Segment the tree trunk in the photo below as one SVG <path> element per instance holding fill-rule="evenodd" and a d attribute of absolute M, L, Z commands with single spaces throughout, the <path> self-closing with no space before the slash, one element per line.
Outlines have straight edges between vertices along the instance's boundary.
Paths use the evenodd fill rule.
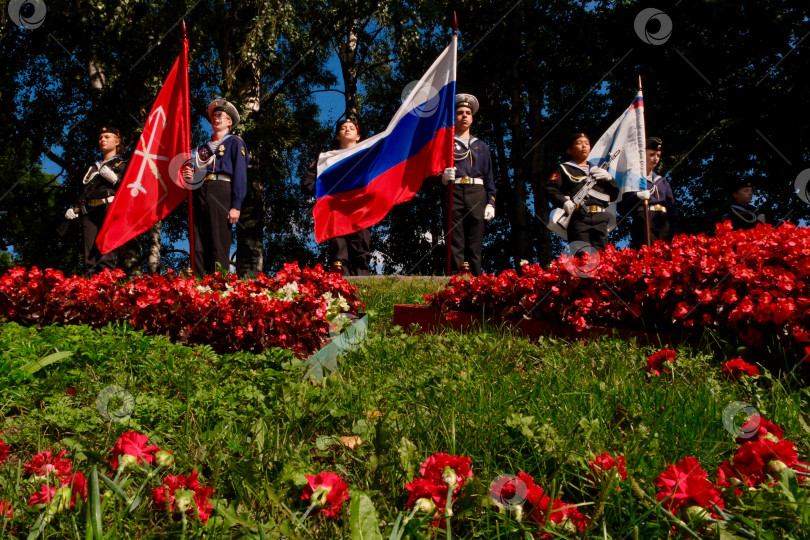
<path fill-rule="evenodd" d="M 356 119 L 358 114 L 357 107 L 357 76 L 358 72 L 357 59 L 358 35 L 358 19 L 354 18 L 349 21 L 347 29 L 345 43 L 340 44 L 337 54 L 340 62 L 344 82 L 345 100 L 346 107 L 345 116 Z"/>
<path fill-rule="evenodd" d="M 545 190 L 545 185 L 547 170 L 546 164 L 545 145 L 541 143 L 531 154 L 530 158 L 532 186 L 534 197 L 534 210 L 537 224 L 536 229 L 537 233 L 535 247 L 539 263 L 545 266 L 552 261 L 552 246 L 551 233 L 545 225 L 549 218 L 549 204 Z M 529 121 L 531 140 L 540 140 L 543 132 L 541 115 L 543 94 L 539 91 L 529 95 Z"/>
<path fill-rule="evenodd" d="M 522 98 L 521 93 L 521 78 L 519 62 L 515 61 L 510 72 L 512 80 L 510 95 L 511 108 L 509 119 L 512 146 L 511 151 L 512 165 L 514 172 L 512 235 L 513 242 L 514 266 L 518 268 L 520 259 L 530 259 L 529 234 L 526 180 L 527 176 L 524 155 L 526 149 L 523 142 L 530 139 L 526 138 L 521 121 Z"/>
<path fill-rule="evenodd" d="M 125 272 L 128 277 L 139 277 L 143 275 L 142 262 L 140 246 L 136 238 L 129 241 L 118 248 L 117 258 L 118 256 L 118 266 Z"/>
<path fill-rule="evenodd" d="M 147 264 L 148 272 L 152 274 L 158 273 L 161 268 L 160 260 L 161 250 L 161 243 L 160 239 L 162 222 L 158 221 L 143 236 L 147 239 Z"/>

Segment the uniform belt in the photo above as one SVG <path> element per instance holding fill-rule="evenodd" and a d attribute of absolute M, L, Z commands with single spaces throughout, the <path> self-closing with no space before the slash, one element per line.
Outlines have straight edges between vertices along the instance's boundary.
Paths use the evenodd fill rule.
<path fill-rule="evenodd" d="M 652 211 L 661 212 L 666 213 L 667 211 L 666 207 L 663 205 L 659 204 L 649 205 L 649 210 Z"/>
<path fill-rule="evenodd" d="M 114 200 L 114 196 L 110 196 L 106 198 L 96 199 L 90 199 L 86 201 L 86 206 L 94 207 L 109 203 L 110 203 Z"/>
<path fill-rule="evenodd" d="M 469 185 L 467 184 L 476 185 L 483 185 L 485 181 L 481 178 L 473 178 L 468 176 L 464 176 L 455 179 L 454 184 L 462 184 Z"/>
<path fill-rule="evenodd" d="M 223 173 L 211 173 L 206 175 L 205 180 L 208 181 L 213 181 L 217 180 L 230 182 L 231 176 L 227 174 Z"/>
<path fill-rule="evenodd" d="M 584 205 L 579 207 L 582 212 L 587 213 L 599 213 L 604 212 L 607 210 L 605 208 L 597 205 Z"/>

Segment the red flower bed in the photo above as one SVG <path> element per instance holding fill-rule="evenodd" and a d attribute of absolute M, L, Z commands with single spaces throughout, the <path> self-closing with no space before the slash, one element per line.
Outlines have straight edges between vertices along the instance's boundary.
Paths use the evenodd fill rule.
<path fill-rule="evenodd" d="M 772 335 L 785 346 L 800 344 L 802 357 L 810 352 L 810 314 L 810 229 L 786 223 L 776 228 L 766 225 L 748 231 L 732 230 L 725 224 L 718 224 L 714 237 L 679 235 L 670 244 L 658 242 L 650 248 L 616 250 L 612 245 L 597 255 L 573 258 L 563 255 L 547 268 L 536 265 L 524 265 L 520 274 L 510 269 L 498 275 L 453 276 L 445 289 L 425 298 L 428 305 L 443 311 L 487 312 L 500 317 L 522 317 L 569 324 L 580 330 L 595 326 L 653 329 L 708 327 L 730 336 L 736 335 L 748 346 L 761 347 Z"/>
<path fill-rule="evenodd" d="M 365 305 L 356 298 L 356 290 L 338 274 L 325 272 L 321 266 L 300 269 L 297 263 L 289 263 L 272 278 L 260 273 L 256 278 L 245 280 L 216 273 L 199 281 L 172 272 L 124 281 L 123 271 L 106 271 L 91 278 L 64 276 L 61 271 L 15 268 L 0 277 L 0 318 L 25 324 L 85 324 L 97 327 L 116 321 L 126 321 L 148 334 L 166 335 L 172 340 L 191 345 L 207 344 L 220 353 L 239 351 L 260 352 L 269 347 L 289 348 L 301 358 L 317 350 L 328 340 L 329 318 L 339 312 L 359 313 Z"/>

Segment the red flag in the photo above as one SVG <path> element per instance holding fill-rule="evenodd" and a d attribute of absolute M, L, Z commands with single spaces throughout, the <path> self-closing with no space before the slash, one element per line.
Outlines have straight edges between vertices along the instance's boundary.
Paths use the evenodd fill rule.
<path fill-rule="evenodd" d="M 101 253 L 107 253 L 147 230 L 157 222 L 165 217 L 181 202 L 187 197 L 188 192 L 180 172 L 183 165 L 190 156 L 190 126 L 188 60 L 188 41 L 184 35 L 183 48 L 155 101 L 137 146 L 96 240 Z"/>

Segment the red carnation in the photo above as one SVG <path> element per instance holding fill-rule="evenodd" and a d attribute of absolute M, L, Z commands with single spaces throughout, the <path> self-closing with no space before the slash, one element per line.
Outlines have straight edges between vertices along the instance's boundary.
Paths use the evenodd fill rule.
<path fill-rule="evenodd" d="M 310 500 L 315 503 L 321 513 L 328 519 L 334 519 L 340 514 L 343 503 L 350 498 L 348 491 L 348 484 L 342 481 L 338 475 L 332 472 L 322 472 L 317 475 L 305 475 L 308 483 L 301 496 L 301 500 Z"/>
<path fill-rule="evenodd" d="M 406 503 L 406 508 L 412 508 L 421 499 L 428 501 L 427 506 L 434 505 L 439 514 L 443 513 L 446 505 L 447 490 L 448 486 L 444 484 L 436 484 L 424 478 L 417 478 L 405 485 L 405 489 L 409 492 L 409 497 Z M 426 510 L 428 508 L 423 506 Z"/>
<path fill-rule="evenodd" d="M 13 516 L 13 508 L 10 501 L 6 500 L 0 500 L 0 520 L 5 519 L 11 520 Z"/>
<path fill-rule="evenodd" d="M 435 484 L 448 484 L 447 480 L 453 477 L 455 481 L 451 483 L 455 486 L 453 492 L 455 493 L 463 486 L 467 479 L 472 478 L 473 474 L 471 467 L 471 458 L 463 456 L 452 456 L 446 453 L 436 453 L 428 457 L 421 467 L 420 472 L 423 477 Z M 448 474 L 452 471 L 453 474 Z"/>
<path fill-rule="evenodd" d="M 601 455 L 596 455 L 594 460 L 589 460 L 588 463 L 593 475 L 589 475 L 589 476 L 593 482 L 595 478 L 600 478 L 611 469 L 615 469 L 622 480 L 627 480 L 627 475 L 625 465 L 625 458 L 622 454 L 614 458 L 604 451 Z"/>
<path fill-rule="evenodd" d="M 733 488 L 738 497 L 743 493 L 741 488 L 755 485 L 753 481 L 746 477 L 734 468 L 732 464 L 728 460 L 724 460 L 718 469 L 716 476 L 717 478 L 717 485 L 721 487 L 728 487 Z"/>
<path fill-rule="evenodd" d="M 71 507 L 75 506 L 75 501 L 77 496 L 81 497 L 86 502 L 88 494 L 87 487 L 87 481 L 82 472 L 78 471 L 63 479 L 60 487 L 69 487 L 72 493 L 71 502 Z"/>
<path fill-rule="evenodd" d="M 48 486 L 47 484 L 42 484 L 39 490 L 31 495 L 29 501 L 29 506 L 33 506 L 37 504 L 48 504 L 53 500 L 56 488 L 52 486 Z"/>
<path fill-rule="evenodd" d="M 786 440 L 773 441 L 765 437 L 755 441 L 748 441 L 742 444 L 733 458 L 733 464 L 735 469 L 747 477 L 752 485 L 759 484 L 765 482 L 768 474 L 775 475 L 781 467 L 790 466 L 798 462 L 798 456 L 793 442 Z"/>
<path fill-rule="evenodd" d="M 755 414 L 740 427 L 741 433 L 734 441 L 739 444 L 749 441 L 756 441 L 764 437 L 773 440 L 781 440 L 784 436 L 784 432 L 780 427 L 760 416 Z"/>
<path fill-rule="evenodd" d="M 740 380 L 744 374 L 750 377 L 757 376 L 760 374 L 759 370 L 756 366 L 746 363 L 742 358 L 735 358 L 724 363 L 722 370 L 722 374 L 728 378 L 734 380 Z"/>
<path fill-rule="evenodd" d="M 134 431 L 128 431 L 123 433 L 111 449 L 113 456 L 110 460 L 110 463 L 114 469 L 118 469 L 119 465 L 119 457 L 124 456 L 129 456 L 122 459 L 123 464 L 133 464 L 146 462 L 150 464 L 154 464 L 154 454 L 162 450 L 155 445 L 147 446 L 148 436 L 140 434 Z"/>
<path fill-rule="evenodd" d="M 0 464 L 2 464 L 6 459 L 10 452 L 10 447 L 6 445 L 1 436 L 0 439 Z M 0 434 L 2 434 L 2 431 L 0 431 Z"/>
<path fill-rule="evenodd" d="M 53 475 L 62 478 L 70 474 L 72 467 L 71 460 L 62 458 L 67 451 L 64 450 L 54 457 L 51 451 L 47 451 L 34 455 L 30 461 L 24 465 L 26 476 L 44 476 Z"/>
<path fill-rule="evenodd" d="M 707 473 L 702 470 L 698 461 L 691 457 L 686 457 L 674 465 L 669 465 L 665 471 L 654 481 L 658 488 L 657 500 L 662 502 L 662 506 L 675 513 L 693 506 L 698 506 L 710 511 L 714 511 L 714 503 L 720 508 L 724 508 L 724 502 L 714 485 L 707 480 Z"/>
<path fill-rule="evenodd" d="M 673 363 L 676 355 L 676 351 L 669 349 L 664 349 L 659 351 L 648 357 L 645 369 L 648 372 L 658 376 L 669 372 L 663 367 L 665 361 Z"/>
<path fill-rule="evenodd" d="M 195 505 L 198 517 L 202 523 L 206 523 L 212 512 L 213 508 L 209 499 L 215 491 L 209 486 L 201 486 L 198 480 L 197 471 L 193 470 L 189 476 L 179 475 L 175 476 L 169 475 L 165 478 L 162 487 L 152 489 L 153 504 L 161 511 L 172 512 L 184 512 L 189 515 L 193 515 Z"/>

